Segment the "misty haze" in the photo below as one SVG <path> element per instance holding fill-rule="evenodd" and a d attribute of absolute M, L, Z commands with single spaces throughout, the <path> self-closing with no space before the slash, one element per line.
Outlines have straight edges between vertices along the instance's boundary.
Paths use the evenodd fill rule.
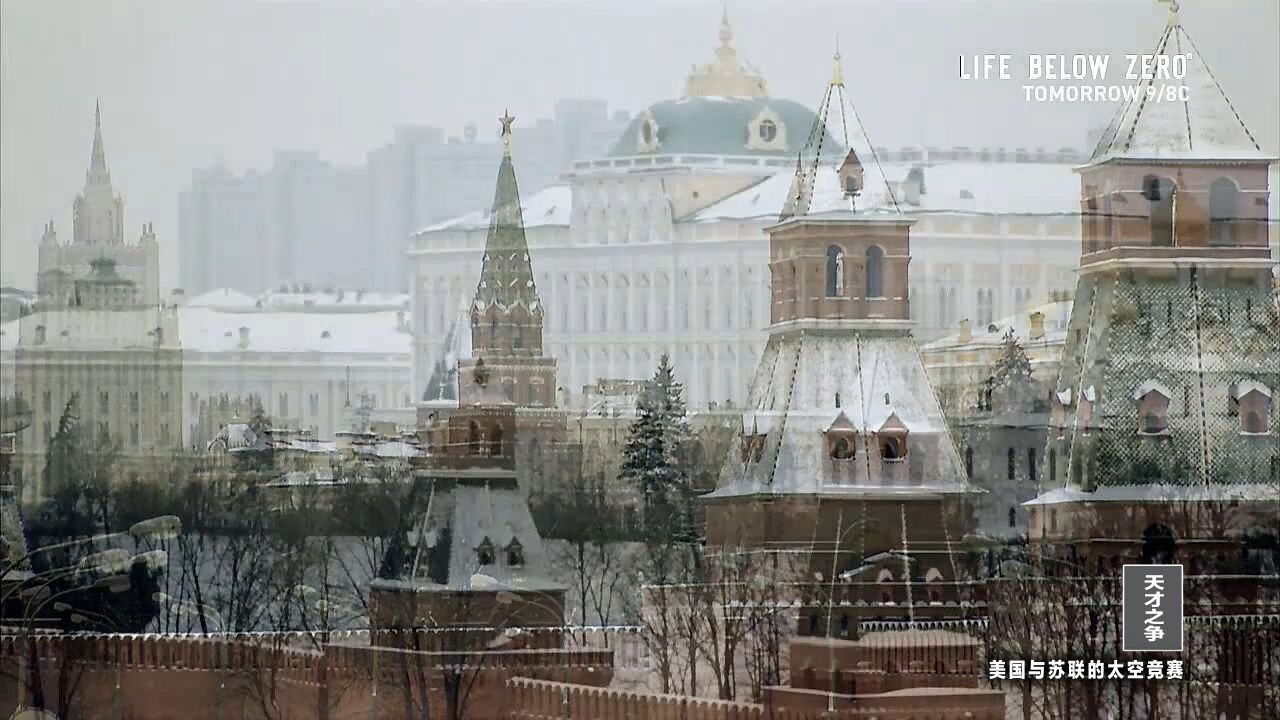
<path fill-rule="evenodd" d="M 79 720 L 431 718 L 621 720 L 1258 719 L 1280 716 L 1280 206 L 1280 5 L 1264 0 L 550 2 L 4 0 L 0 6 L 0 719 Z"/>

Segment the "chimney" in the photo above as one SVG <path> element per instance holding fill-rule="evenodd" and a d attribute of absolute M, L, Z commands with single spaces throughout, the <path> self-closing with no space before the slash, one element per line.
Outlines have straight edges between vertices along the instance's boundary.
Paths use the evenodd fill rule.
<path fill-rule="evenodd" d="M 242 349 L 249 347 L 250 337 L 250 328 L 246 326 L 241 326 L 239 329 L 239 347 Z"/>
<path fill-rule="evenodd" d="M 902 184 L 904 192 L 904 199 L 908 204 L 918 206 L 922 195 L 925 194 L 924 173 L 924 168 L 920 165 L 916 165 L 910 169 L 906 178 Z"/>
<path fill-rule="evenodd" d="M 972 324 L 970 320 L 966 318 L 960 322 L 959 341 L 961 343 L 967 343 L 972 342 L 973 338 L 972 329 Z"/>
<path fill-rule="evenodd" d="M 1045 333 L 1044 314 L 1038 311 L 1033 311 L 1029 316 L 1030 324 L 1029 339 L 1033 340 L 1037 340 L 1043 337 Z"/>

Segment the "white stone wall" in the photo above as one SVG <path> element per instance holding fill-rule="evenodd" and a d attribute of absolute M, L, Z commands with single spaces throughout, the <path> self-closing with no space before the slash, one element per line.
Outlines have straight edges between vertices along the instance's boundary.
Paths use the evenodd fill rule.
<path fill-rule="evenodd" d="M 574 392 L 601 377 L 634 378 L 650 376 L 661 352 L 670 353 L 692 404 L 743 402 L 763 344 L 768 320 L 768 242 L 762 221 L 671 224 L 648 204 L 650 232 L 638 234 L 645 242 L 617 244 L 632 208 L 609 212 L 597 203 L 618 201 L 599 187 L 581 189 L 590 200 L 575 206 L 573 217 L 586 225 L 531 227 L 528 234 L 538 290 L 547 310 L 546 349 L 559 362 L 559 384 Z M 995 220 L 995 232 L 977 232 L 964 217 L 930 216 L 912 228 L 912 316 L 919 323 L 916 334 L 923 342 L 953 331 L 961 319 L 999 318 L 1047 301 L 1052 291 L 1073 289 L 1080 245 L 1075 218 L 1046 218 L 1033 234 L 1009 232 L 1006 222 Z M 416 251 L 414 388 L 419 395 L 462 298 L 471 297 L 478 276 L 485 230 L 437 232 Z M 990 294 L 989 307 L 980 307 L 980 288 Z M 615 221 L 611 229 L 600 225 L 601 219 Z"/>

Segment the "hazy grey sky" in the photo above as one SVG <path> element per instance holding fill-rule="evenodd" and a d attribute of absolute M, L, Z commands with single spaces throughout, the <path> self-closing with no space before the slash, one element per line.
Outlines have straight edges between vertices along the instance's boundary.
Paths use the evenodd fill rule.
<path fill-rule="evenodd" d="M 397 124 L 437 124 L 457 133 L 468 120 L 487 128 L 507 105 L 521 124 L 549 114 L 557 97 L 603 97 L 612 107 L 633 110 L 680 95 L 690 64 L 708 62 L 716 42 L 721 2 L 632 0 L 480 1 L 305 0 L 188 2 L 184 0 L 0 0 L 0 282 L 33 288 L 34 257 L 42 226 L 50 217 L 69 238 L 71 201 L 83 183 L 91 142 L 94 99 L 102 100 L 106 149 L 114 183 L 126 202 L 126 237 L 135 238 L 143 221 L 153 221 L 162 247 L 163 284 L 175 281 L 178 192 L 188 184 L 191 170 L 222 159 L 235 171 L 266 167 L 276 149 L 313 150 L 337 164 L 360 163 L 366 151 L 387 141 Z M 728 0 L 737 48 L 766 76 L 771 94 L 815 105 L 827 80 L 836 33 L 840 34 L 847 86 L 876 145 L 1083 146 L 1088 128 L 1105 123 L 1114 108 L 1104 104 L 1037 104 L 1025 102 L 1019 81 L 960 81 L 957 56 L 966 53 L 1125 53 L 1150 51 L 1168 12 L 1157 0 L 841 0 Z M 1183 0 L 1182 22 L 1265 149 L 1275 152 L 1280 141 L 1280 4 L 1273 0 Z"/>

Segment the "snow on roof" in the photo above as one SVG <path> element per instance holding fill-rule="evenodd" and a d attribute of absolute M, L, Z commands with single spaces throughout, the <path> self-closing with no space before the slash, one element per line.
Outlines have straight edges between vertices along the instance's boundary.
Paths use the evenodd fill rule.
<path fill-rule="evenodd" d="M 713 497 L 759 493 L 787 493 L 889 491 L 963 492 L 968 482 L 913 339 L 906 335 L 839 335 L 817 334 L 784 341 L 772 340 L 761 357 L 761 369 L 751 389 L 749 406 L 755 409 L 754 424 L 759 428 L 762 417 L 776 413 L 779 421 L 768 430 L 761 460 L 744 462 L 737 451 L 729 454 Z M 868 463 L 852 463 L 850 467 L 834 467 L 827 453 L 825 432 L 840 412 L 864 440 L 899 422 L 912 434 L 907 456 L 912 466 L 898 465 L 902 470 L 871 468 Z M 860 455 L 865 451 L 865 444 L 855 451 Z"/>
<path fill-rule="evenodd" d="M 899 209 L 907 215 L 933 213 L 1059 215 L 1074 215 L 1079 213 L 1079 180 L 1070 164 L 1054 163 L 948 162 L 929 165 L 894 163 L 884 165 L 884 174 L 897 195 Z M 777 218 L 791 188 L 793 172 L 778 173 L 685 218 L 691 222 Z M 817 172 L 810 214 L 848 208 L 834 165 L 822 165 Z M 924 190 L 916 204 L 909 202 L 901 184 L 914 167 L 923 168 Z M 855 201 L 859 209 L 883 207 L 886 203 L 882 191 L 872 202 L 860 197 Z M 866 192 L 875 193 L 880 188 L 868 187 Z"/>
<path fill-rule="evenodd" d="M 1269 399 L 1273 396 L 1270 388 L 1264 384 L 1253 380 L 1246 379 L 1239 382 L 1234 385 L 1231 390 L 1234 398 L 1239 399 L 1252 392 L 1256 392 Z"/>
<path fill-rule="evenodd" d="M 324 352 L 359 354 L 412 355 L 412 335 L 401 331 L 402 323 L 397 311 L 382 311 L 362 313 L 224 312 L 210 308 L 187 308 L 179 309 L 180 338 L 183 350 L 199 352 Z M 247 328 L 247 345 L 241 348 L 241 328 Z"/>
<path fill-rule="evenodd" d="M 985 328 L 973 328 L 970 341 L 962 342 L 958 332 L 945 336 L 925 345 L 923 351 L 928 352 L 959 346 L 997 346 L 1003 343 L 1005 334 L 1013 329 L 1014 337 L 1025 346 L 1029 341 L 1050 344 L 1062 342 L 1065 338 L 1073 302 L 1068 300 L 1039 305 L 1026 312 L 1012 315 L 1002 318 L 990 324 Z M 1030 314 L 1037 311 L 1044 315 L 1044 336 L 1034 341 L 1030 340 Z"/>
<path fill-rule="evenodd" d="M 327 306 L 380 307 L 393 308 L 407 308 L 411 297 L 404 293 L 390 293 L 377 291 L 349 290 L 340 289 L 335 290 L 308 291 L 297 289 L 291 289 L 286 291 L 279 290 L 266 293 L 257 300 L 265 308 L 323 308 Z"/>
<path fill-rule="evenodd" d="M 187 307 L 209 307 L 216 308 L 239 307 L 253 307 L 257 301 L 254 297 L 230 288 L 218 288 L 191 298 L 186 304 Z"/>
<path fill-rule="evenodd" d="M 570 222 L 572 203 L 572 190 L 568 184 L 559 184 L 547 187 L 531 195 L 522 196 L 521 213 L 524 227 L 553 226 L 568 226 Z M 422 228 L 417 233 L 455 230 L 470 230 L 487 229 L 490 222 L 490 209 L 473 212 Z"/>
<path fill-rule="evenodd" d="M 1073 487 L 1064 487 L 1048 491 L 1022 505 L 1029 506 L 1076 502 L 1192 501 L 1273 500 L 1280 494 L 1280 488 L 1273 484 L 1243 484 L 1219 485 L 1179 485 L 1157 484 L 1102 486 L 1091 492 Z"/>
<path fill-rule="evenodd" d="M 1095 163 L 1114 158 L 1149 160 L 1154 159 L 1275 159 L 1263 151 L 1245 125 L 1175 14 L 1160 37 L 1154 54 L 1158 56 L 1179 55 L 1186 57 L 1186 68 L 1182 77 L 1161 78 L 1161 73 L 1151 73 L 1154 77 L 1136 82 L 1138 92 L 1118 111 L 1103 133 L 1090 161 Z M 1148 101 L 1153 97 L 1161 101 Z"/>
<path fill-rule="evenodd" d="M 3 340 L 6 350 L 15 339 L 24 347 L 38 347 L 61 350 L 130 349 L 156 346 L 156 328 L 161 329 L 161 339 L 165 348 L 174 348 L 177 338 L 176 319 L 172 311 L 155 308 L 120 310 L 81 309 L 61 311 L 42 311 L 31 314 L 5 325 Z M 40 339 L 42 327 L 44 338 Z"/>
<path fill-rule="evenodd" d="M 1167 399 L 1173 397 L 1172 391 L 1165 385 L 1154 379 L 1149 379 L 1138 385 L 1133 394 L 1133 400 L 1139 400 L 1149 393 L 1153 391 L 1157 392 Z"/>

